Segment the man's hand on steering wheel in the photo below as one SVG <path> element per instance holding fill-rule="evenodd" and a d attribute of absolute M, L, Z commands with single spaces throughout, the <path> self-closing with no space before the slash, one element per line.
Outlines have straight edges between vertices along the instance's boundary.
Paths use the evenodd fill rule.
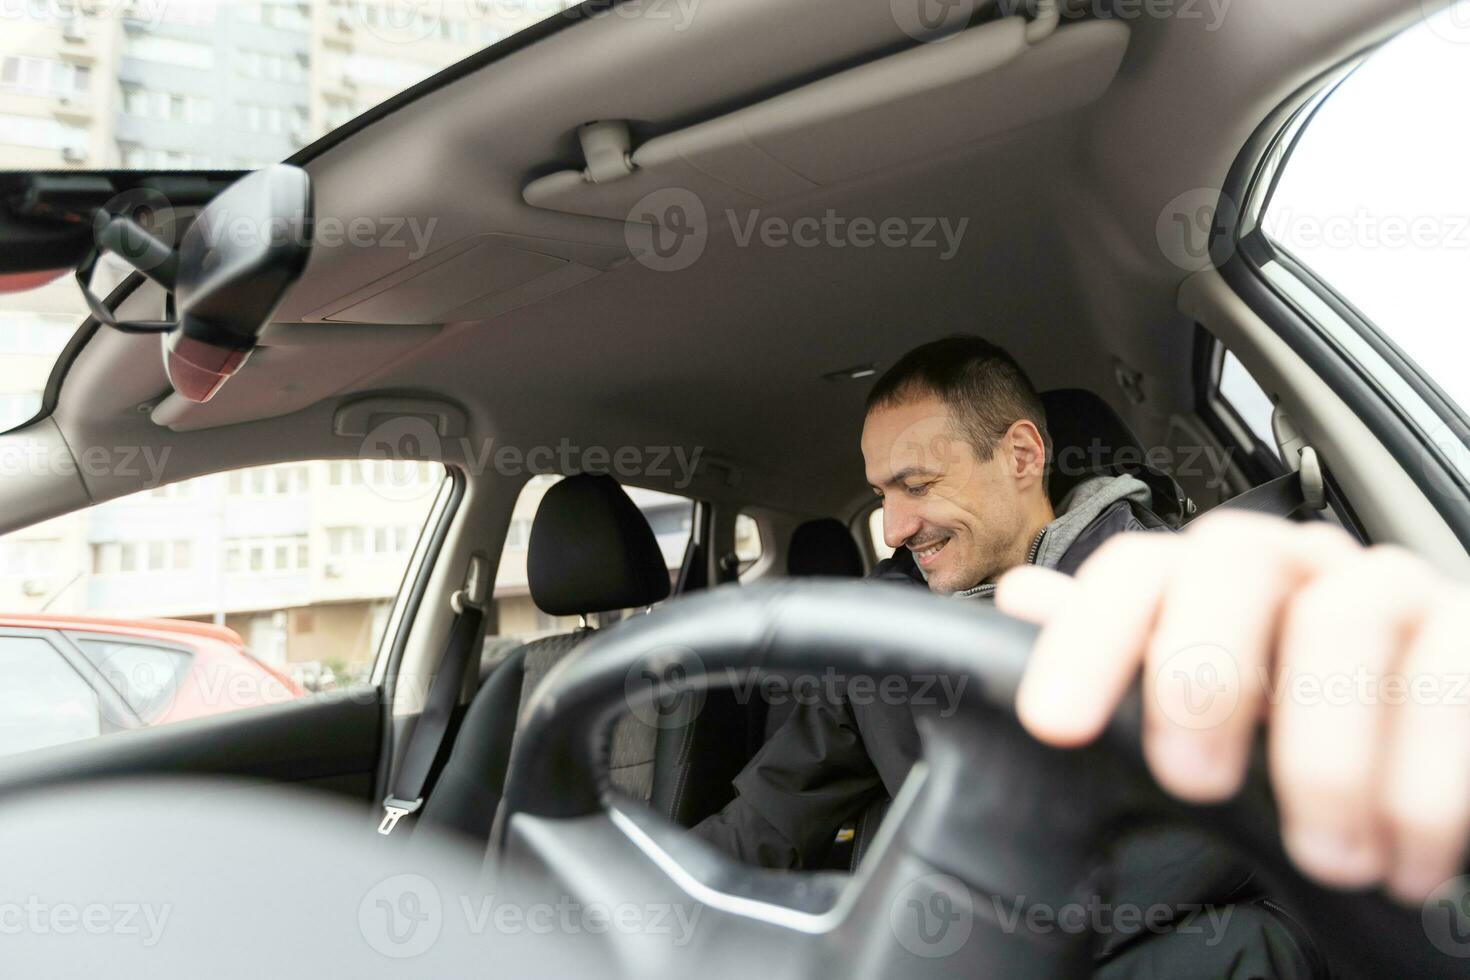
<path fill-rule="evenodd" d="M 1269 768 L 1288 852 L 1304 872 L 1327 884 L 1353 888 L 1382 882 L 1398 898 L 1416 903 L 1461 869 L 1470 822 L 1470 590 L 1452 582 L 1422 560 L 1394 546 L 1362 548 L 1336 527 L 1323 523 L 1291 524 L 1263 517 L 1222 512 L 1177 535 L 1123 535 L 1104 545 L 1073 577 L 1021 566 L 1001 579 L 996 600 L 1001 610 L 1044 626 L 1017 697 L 1017 714 L 1033 736 L 1057 746 L 1074 746 L 1097 738 L 1138 671 L 1143 670 L 1145 755 L 1159 784 L 1183 799 L 1200 802 L 1222 801 L 1240 788 L 1257 722 L 1269 718 Z"/>

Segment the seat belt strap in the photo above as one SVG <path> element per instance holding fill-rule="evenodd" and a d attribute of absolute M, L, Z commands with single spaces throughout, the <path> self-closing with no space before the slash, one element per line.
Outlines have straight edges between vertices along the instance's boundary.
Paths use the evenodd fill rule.
<path fill-rule="evenodd" d="M 403 818 L 418 811 L 424 803 L 424 791 L 434 764 L 443 746 L 463 685 L 466 667 L 478 647 L 485 616 L 481 600 L 486 560 L 479 554 L 472 556 L 464 588 L 455 593 L 450 602 L 456 613 L 447 643 L 428 691 L 423 711 L 411 733 L 390 793 L 384 802 L 384 816 L 378 827 L 378 834 L 388 836 Z"/>
<path fill-rule="evenodd" d="M 1249 512 L 1289 518 L 1304 506 L 1315 511 L 1325 508 L 1325 492 L 1320 464 L 1312 447 L 1304 447 L 1301 451 L 1301 465 L 1299 469 L 1260 485 L 1221 504 L 1217 509 Z"/>

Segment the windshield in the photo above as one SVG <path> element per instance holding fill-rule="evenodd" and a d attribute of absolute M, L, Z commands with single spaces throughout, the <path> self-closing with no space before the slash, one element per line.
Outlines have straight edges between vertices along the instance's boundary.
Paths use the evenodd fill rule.
<path fill-rule="evenodd" d="M 0 0 L 0 170 L 251 170 L 283 160 L 332 130 L 436 72 L 521 29 L 576 6 L 572 0 L 29 0 Z M 74 280 L 65 278 L 44 287 L 0 295 L 0 433 L 24 424 L 42 410 L 44 389 L 59 354 L 88 311 Z"/>
<path fill-rule="evenodd" d="M 505 37 L 574 5 L 568 0 L 223 0 L 9 0 L 0 5 L 0 169 L 192 169 L 249 170 L 284 159 L 328 132 L 440 70 Z"/>

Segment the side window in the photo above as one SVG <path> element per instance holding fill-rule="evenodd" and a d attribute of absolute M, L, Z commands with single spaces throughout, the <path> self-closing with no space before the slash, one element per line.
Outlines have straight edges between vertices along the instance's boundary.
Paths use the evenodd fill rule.
<path fill-rule="evenodd" d="M 191 666 L 193 654 L 183 649 L 163 647 L 133 642 L 121 642 L 106 638 L 73 635 L 72 639 L 76 646 L 118 694 L 130 710 L 145 724 L 155 721 L 171 706 L 177 695 L 180 684 Z"/>
<path fill-rule="evenodd" d="M 1272 417 L 1277 406 L 1236 356 L 1201 328 L 1198 332 L 1201 353 L 1195 368 L 1198 413 L 1226 450 L 1228 461 L 1254 486 L 1286 473 L 1272 424 Z M 1225 499 L 1241 488 L 1229 488 L 1223 480 L 1226 472 L 1216 472 L 1206 488 L 1225 492 Z"/>
<path fill-rule="evenodd" d="M 27 627 L 43 621 L 101 689 L 104 705 L 118 705 L 124 726 L 157 725 L 257 706 L 367 680 L 413 549 L 446 473 L 441 465 L 377 461 L 311 461 L 221 473 L 147 490 L 0 537 L 0 626 Z M 25 664 L 13 656 L 0 664 L 0 693 L 17 691 Z M 27 717 L 43 731 L 36 700 L 27 700 Z M 58 714 L 55 724 L 66 726 L 70 715 Z"/>
<path fill-rule="evenodd" d="M 577 628 L 579 620 L 576 616 L 551 616 L 538 609 L 530 595 L 527 573 L 527 562 L 530 531 L 537 509 L 546 493 L 562 477 L 542 475 L 528 481 L 517 499 L 506 541 L 501 554 L 493 594 L 493 628 L 487 636 L 483 663 L 494 663 L 524 642 Z M 672 580 L 677 574 L 692 532 L 694 504 L 689 498 L 627 486 L 629 496 L 647 518 L 656 538 Z M 604 624 L 621 618 L 633 610 L 604 611 L 600 618 Z"/>
<path fill-rule="evenodd" d="M 869 533 L 875 555 L 879 561 L 892 557 L 895 550 L 887 545 L 884 538 L 883 519 L 883 508 L 879 505 L 870 512 L 867 520 Z"/>
<path fill-rule="evenodd" d="M 737 515 L 734 532 L 735 536 L 735 552 L 739 567 L 739 573 L 742 577 L 760 561 L 764 551 L 759 522 L 749 514 L 742 513 Z"/>
<path fill-rule="evenodd" d="M 1199 393 L 1199 412 L 1253 483 L 1263 482 L 1285 471 L 1272 426 L 1274 403 L 1232 352 L 1200 330 L 1200 341 L 1204 348 L 1199 375 L 1195 378 Z"/>
<path fill-rule="evenodd" d="M 1470 87 L 1470 45 L 1464 44 L 1470 2 L 1464 0 L 1421 22 L 1373 54 L 1328 95 L 1300 132 L 1267 198 L 1251 204 L 1261 209 L 1258 227 L 1267 247 L 1259 263 L 1265 277 L 1315 325 L 1359 373 L 1373 382 L 1466 479 L 1470 480 L 1467 409 L 1470 405 L 1470 333 L 1464 329 L 1470 300 L 1470 186 L 1464 165 L 1470 157 L 1470 131 L 1446 106 L 1461 103 Z"/>
<path fill-rule="evenodd" d="M 1275 438 L 1272 427 L 1273 404 L 1266 393 L 1240 363 L 1235 355 L 1226 350 L 1223 355 L 1218 383 L 1218 393 L 1225 404 L 1247 428 L 1257 443 L 1269 447 L 1275 447 Z"/>
<path fill-rule="evenodd" d="M 99 736 L 101 730 L 101 713 L 97 694 L 51 642 L 39 637 L 0 634 L 0 756 Z"/>

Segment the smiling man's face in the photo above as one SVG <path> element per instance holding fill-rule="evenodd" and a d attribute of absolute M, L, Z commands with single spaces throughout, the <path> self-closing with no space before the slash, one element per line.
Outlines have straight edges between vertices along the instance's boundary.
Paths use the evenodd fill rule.
<path fill-rule="evenodd" d="M 1023 562 L 1032 537 L 1052 516 L 1041 485 L 1045 459 L 1040 437 L 1032 423 L 1018 421 L 1002 436 L 990 459 L 981 461 L 942 399 L 933 395 L 918 395 L 895 404 L 876 406 L 866 418 L 861 442 L 868 482 L 883 501 L 884 539 L 891 548 L 907 547 L 924 573 L 931 590 L 944 595 L 970 589 Z"/>

